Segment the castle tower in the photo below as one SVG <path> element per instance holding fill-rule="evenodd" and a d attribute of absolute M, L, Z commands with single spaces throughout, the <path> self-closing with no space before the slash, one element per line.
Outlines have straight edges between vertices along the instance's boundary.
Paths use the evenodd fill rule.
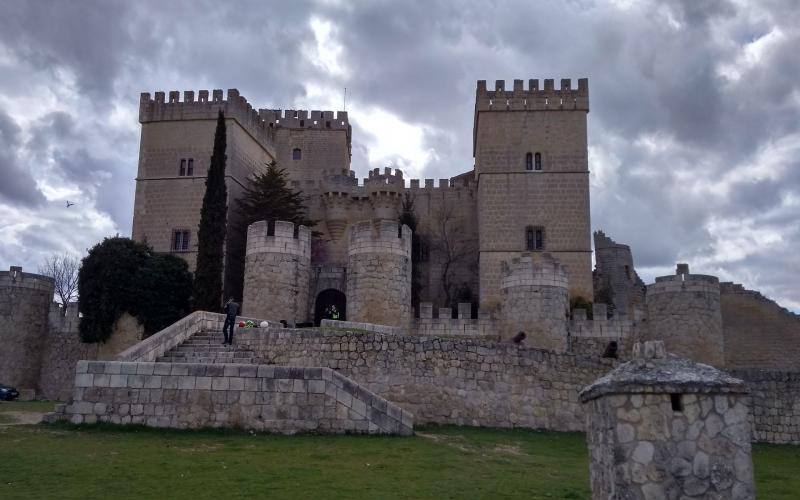
<path fill-rule="evenodd" d="M 317 182 L 322 181 L 327 170 L 349 171 L 350 166 L 352 129 L 346 111 L 292 110 L 265 110 L 259 110 L 259 116 L 274 132 L 275 159 L 278 166 L 284 169 L 290 180 L 303 182 L 311 180 Z"/>
<path fill-rule="evenodd" d="M 393 175 L 391 167 L 385 167 L 383 175 L 378 168 L 371 170 L 368 177 L 365 181 L 365 188 L 371 205 L 373 210 L 373 218 L 387 220 L 397 219 L 402 200 L 402 197 L 405 187 L 402 170 L 396 169 Z"/>
<path fill-rule="evenodd" d="M 399 227 L 396 220 L 362 221 L 351 226 L 348 254 L 347 283 L 347 299 L 348 319 L 352 321 L 373 323 L 408 328 L 411 314 L 411 231 L 408 226 Z"/>
<path fill-rule="evenodd" d="M 23 273 L 21 267 L 12 266 L 9 271 L 0 272 L 0 337 L 2 344 L 0 351 L 0 379 L 2 383 L 14 386 L 18 389 L 36 390 L 38 385 L 42 344 L 47 332 L 50 306 L 53 300 L 54 282 L 52 278 L 30 273 Z"/>
<path fill-rule="evenodd" d="M 276 157 L 274 142 L 274 130 L 236 89 L 229 89 L 225 100 L 222 90 L 200 90 L 196 100 L 194 91 L 184 91 L 182 102 L 178 91 L 165 92 L 141 93 L 139 119 L 141 126 L 141 141 L 136 185 L 132 235 L 133 239 L 147 242 L 157 252 L 174 254 L 186 260 L 191 271 L 195 270 L 201 209 L 219 110 L 223 110 L 226 120 L 227 159 L 226 170 L 228 229 L 224 245 L 225 254 L 223 276 L 224 295 L 241 297 L 244 262 L 246 228 L 237 211 L 235 200 L 240 198 L 248 177 L 261 170 Z"/>
<path fill-rule="evenodd" d="M 711 498 L 751 500 L 755 498 L 751 449 L 748 399 L 744 382 L 714 368 L 666 353 L 662 342 L 654 341 L 634 345 L 634 359 L 620 366 L 581 391 L 580 398 L 585 410 L 590 460 L 590 481 L 593 499 L 643 499 Z"/>
<path fill-rule="evenodd" d="M 283 221 L 268 222 L 260 221 L 248 226 L 245 265 L 244 290 L 242 313 L 250 317 L 286 321 L 290 324 L 309 321 L 308 302 L 311 265 L 311 231 L 306 227 Z"/>
<path fill-rule="evenodd" d="M 647 306 L 647 317 L 646 338 L 653 340 L 663 340 L 669 351 L 696 361 L 720 367 L 724 365 L 724 346 L 722 328 L 719 281 L 715 276 L 689 274 L 689 266 L 685 264 L 678 264 L 676 274 L 672 276 L 657 277 L 655 283 L 647 286 L 646 302 Z"/>
<path fill-rule="evenodd" d="M 642 315 L 644 310 L 645 285 L 636 272 L 634 268 L 631 250 L 628 245 L 618 243 L 608 237 L 601 231 L 595 231 L 594 236 L 594 241 L 596 268 L 593 274 L 595 297 L 595 303 L 610 301 L 614 308 L 614 315 L 619 319 L 633 320 Z"/>
<path fill-rule="evenodd" d="M 539 89 L 539 80 L 530 80 L 526 91 L 521 80 L 514 80 L 513 90 L 505 90 L 505 81 L 497 80 L 494 90 L 487 90 L 486 81 L 478 81 L 475 106 L 473 147 L 478 193 L 480 299 L 482 307 L 491 308 L 499 302 L 501 264 L 526 251 L 546 251 L 564 265 L 568 275 L 570 294 L 592 300 L 591 245 L 587 140 L 588 79 L 578 79 L 578 89 L 572 89 L 570 79 L 564 79 L 559 90 L 554 88 L 553 80 L 544 80 L 544 89 Z"/>
<path fill-rule="evenodd" d="M 569 308 L 568 276 L 563 267 L 547 254 L 523 254 L 523 256 L 512 259 L 510 263 L 503 263 L 501 285 L 502 299 L 501 322 L 501 339 L 508 339 L 520 332 L 526 332 L 526 344 L 536 347 L 564 351 L 567 346 L 567 323 Z"/>

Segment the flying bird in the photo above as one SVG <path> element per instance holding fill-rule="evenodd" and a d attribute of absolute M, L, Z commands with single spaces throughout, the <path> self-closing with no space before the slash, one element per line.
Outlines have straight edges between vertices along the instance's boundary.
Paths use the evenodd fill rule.
<path fill-rule="evenodd" d="M 67 199 L 66 204 L 66 208 L 70 208 L 68 207 L 75 205 L 75 203 L 70 203 Z"/>

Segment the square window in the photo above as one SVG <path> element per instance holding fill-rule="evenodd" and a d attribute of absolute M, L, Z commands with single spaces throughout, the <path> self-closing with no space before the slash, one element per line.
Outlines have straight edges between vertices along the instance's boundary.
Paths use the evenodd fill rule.
<path fill-rule="evenodd" d="M 172 247 L 172 251 L 179 252 L 185 252 L 189 250 L 189 240 L 190 236 L 188 230 L 173 230 Z"/>

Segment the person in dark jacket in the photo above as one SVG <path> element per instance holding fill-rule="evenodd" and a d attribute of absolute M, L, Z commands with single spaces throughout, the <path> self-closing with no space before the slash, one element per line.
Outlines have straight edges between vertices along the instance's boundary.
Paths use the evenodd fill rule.
<path fill-rule="evenodd" d="M 234 328 L 236 317 L 240 309 L 240 305 L 235 301 L 233 297 L 230 297 L 224 307 L 225 319 L 223 329 L 224 340 L 222 344 L 232 345 Z"/>

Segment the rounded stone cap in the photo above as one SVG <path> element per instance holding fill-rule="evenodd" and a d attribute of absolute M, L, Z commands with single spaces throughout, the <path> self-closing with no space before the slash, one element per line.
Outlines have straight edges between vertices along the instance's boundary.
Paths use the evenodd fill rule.
<path fill-rule="evenodd" d="M 621 365 L 582 390 L 579 395 L 581 402 L 585 403 L 602 396 L 613 394 L 644 393 L 702 393 L 711 394 L 734 393 L 746 393 L 747 391 L 743 381 L 713 367 L 670 354 L 665 352 L 662 341 L 650 341 L 634 345 L 634 359 Z"/>

